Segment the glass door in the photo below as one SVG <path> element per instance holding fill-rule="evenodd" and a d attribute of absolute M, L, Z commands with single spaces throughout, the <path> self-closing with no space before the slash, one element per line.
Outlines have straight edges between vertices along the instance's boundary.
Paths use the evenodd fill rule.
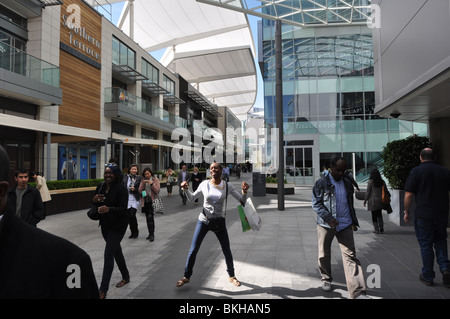
<path fill-rule="evenodd" d="M 314 182 L 313 155 L 313 146 L 294 146 L 290 147 L 285 147 L 285 176 L 288 183 L 292 183 L 298 185 L 312 185 Z"/>

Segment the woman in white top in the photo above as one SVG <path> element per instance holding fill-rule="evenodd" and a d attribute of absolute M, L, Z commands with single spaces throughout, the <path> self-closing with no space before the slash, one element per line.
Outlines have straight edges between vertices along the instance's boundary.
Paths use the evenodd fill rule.
<path fill-rule="evenodd" d="M 204 198 L 203 210 L 199 215 L 190 250 L 189 251 L 185 268 L 184 277 L 176 283 L 176 287 L 180 287 L 189 282 L 193 272 L 193 268 L 198 251 L 203 240 L 209 230 L 213 230 L 221 245 L 226 261 L 229 281 L 236 286 L 240 286 L 240 282 L 235 278 L 233 259 L 227 230 L 225 226 L 225 220 L 226 208 L 224 212 L 227 194 L 231 194 L 234 198 L 242 203 L 246 202 L 249 186 L 246 182 L 242 182 L 242 194 L 240 194 L 233 185 L 222 180 L 222 166 L 215 162 L 210 165 L 211 180 L 204 180 L 193 194 L 188 189 L 188 185 L 185 181 L 180 185 L 186 193 L 187 197 L 190 201 L 194 200 L 202 194 Z"/>

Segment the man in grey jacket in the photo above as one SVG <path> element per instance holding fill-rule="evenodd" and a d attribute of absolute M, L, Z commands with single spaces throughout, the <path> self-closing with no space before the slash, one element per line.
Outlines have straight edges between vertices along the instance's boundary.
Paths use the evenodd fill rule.
<path fill-rule="evenodd" d="M 346 169 L 346 162 L 344 158 L 340 157 L 336 157 L 331 162 L 331 170 L 329 174 L 321 178 L 315 183 L 312 194 L 312 206 L 317 214 L 317 221 L 319 257 L 318 261 L 319 265 L 319 270 L 322 277 L 322 289 L 327 292 L 332 290 L 331 284 L 332 280 L 331 269 L 331 246 L 334 236 L 338 240 L 342 255 L 343 263 L 348 291 L 351 298 L 366 298 L 366 287 L 362 268 L 360 262 L 356 257 L 356 253 L 353 234 L 353 230 L 356 230 L 359 225 L 357 220 L 353 203 L 353 187 L 351 181 L 344 176 Z"/>

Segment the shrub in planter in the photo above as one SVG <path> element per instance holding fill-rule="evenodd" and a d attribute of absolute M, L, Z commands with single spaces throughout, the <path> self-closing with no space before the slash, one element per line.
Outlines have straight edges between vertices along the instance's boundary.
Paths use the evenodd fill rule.
<path fill-rule="evenodd" d="M 266 183 L 273 183 L 277 184 L 277 178 L 275 177 L 273 177 L 269 175 L 267 176 L 266 177 Z M 285 178 L 284 180 L 284 184 L 287 184 L 287 180 Z"/>
<path fill-rule="evenodd" d="M 85 180 L 65 180 L 47 181 L 47 186 L 49 190 L 53 190 L 66 189 L 74 188 L 91 187 L 99 185 L 105 179 L 87 179 Z M 35 187 L 36 183 L 29 183 L 31 187 L 32 186 Z"/>
<path fill-rule="evenodd" d="M 412 169 L 420 164 L 420 160 L 419 155 L 422 149 L 427 147 L 431 147 L 431 143 L 428 137 L 424 137 L 415 135 L 409 137 L 401 140 L 398 140 L 387 143 L 382 152 L 382 157 L 384 162 L 383 173 L 390 185 L 394 189 L 403 189 L 410 172 Z"/>
<path fill-rule="evenodd" d="M 420 154 L 421 150 L 427 147 L 431 147 L 431 143 L 428 137 L 423 137 L 414 135 L 407 138 L 390 142 L 383 148 L 382 156 L 384 161 L 383 173 L 386 178 L 393 189 L 391 199 L 391 205 L 393 212 L 389 216 L 389 220 L 400 226 L 413 225 L 414 215 L 414 203 L 410 209 L 410 221 L 407 225 L 403 220 L 404 210 L 404 188 L 408 177 L 411 170 L 420 164 Z"/>

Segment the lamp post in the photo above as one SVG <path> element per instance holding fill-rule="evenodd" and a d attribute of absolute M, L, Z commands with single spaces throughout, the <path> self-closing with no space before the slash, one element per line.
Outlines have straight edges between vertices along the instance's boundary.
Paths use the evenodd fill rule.
<path fill-rule="evenodd" d="M 278 198 L 278 210 L 285 210 L 284 191 L 284 145 L 283 122 L 283 102 L 282 79 L 282 41 L 281 20 L 277 19 L 275 29 L 275 67 L 276 71 L 275 76 L 275 89 L 276 111 L 276 125 L 278 132 L 278 165 L 277 176 Z"/>

